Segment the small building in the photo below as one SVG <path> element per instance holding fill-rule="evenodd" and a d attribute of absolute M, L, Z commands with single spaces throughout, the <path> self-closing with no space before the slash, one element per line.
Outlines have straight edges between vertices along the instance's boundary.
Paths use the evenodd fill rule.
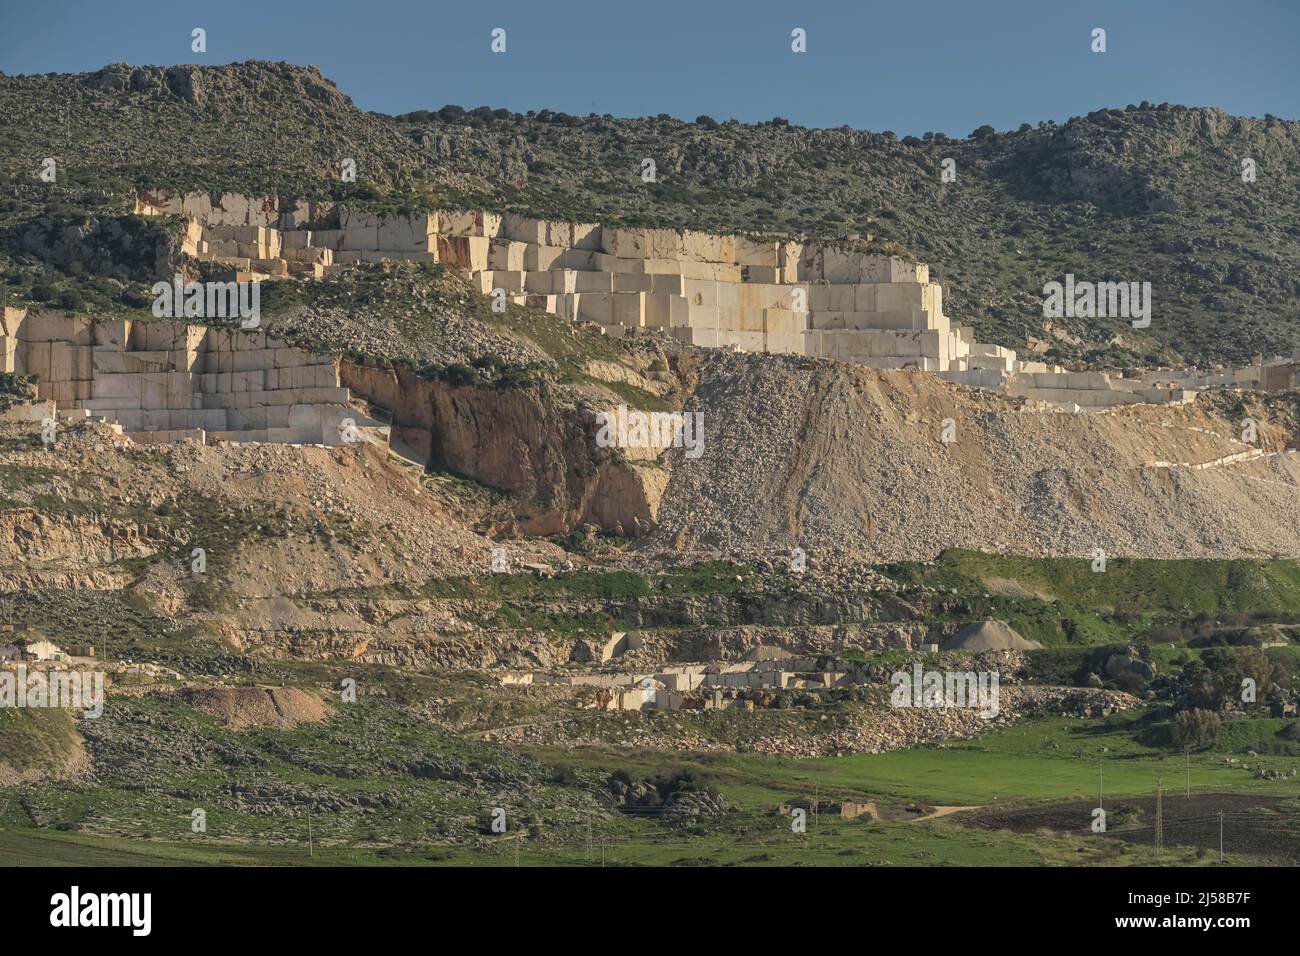
<path fill-rule="evenodd" d="M 66 660 L 69 654 L 49 640 L 40 640 L 27 645 L 26 652 L 28 657 L 37 661 L 57 661 Z"/>

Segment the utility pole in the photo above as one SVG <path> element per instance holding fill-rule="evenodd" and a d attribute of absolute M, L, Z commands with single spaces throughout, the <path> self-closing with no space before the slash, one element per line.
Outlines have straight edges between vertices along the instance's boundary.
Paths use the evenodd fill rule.
<path fill-rule="evenodd" d="M 1103 763 L 1104 757 L 1099 753 L 1099 800 L 1098 804 L 1099 808 L 1104 808 L 1103 795 L 1104 797 L 1104 778 Z"/>
<path fill-rule="evenodd" d="M 1190 747 L 1185 747 L 1186 762 L 1187 770 L 1187 789 L 1186 793 L 1189 800 L 1190 798 Z"/>
<path fill-rule="evenodd" d="M 1162 789 L 1162 779 L 1158 777 L 1156 801 L 1155 830 L 1155 847 L 1157 852 L 1163 851 L 1163 809 L 1162 802 L 1163 798 Z"/>
<path fill-rule="evenodd" d="M 1223 820 L 1224 816 L 1223 811 L 1218 811 L 1219 823 L 1219 862 L 1223 863 Z"/>
<path fill-rule="evenodd" d="M 312 822 L 311 805 L 309 802 L 308 809 L 309 846 L 309 856 L 314 859 L 314 841 L 312 829 Z"/>

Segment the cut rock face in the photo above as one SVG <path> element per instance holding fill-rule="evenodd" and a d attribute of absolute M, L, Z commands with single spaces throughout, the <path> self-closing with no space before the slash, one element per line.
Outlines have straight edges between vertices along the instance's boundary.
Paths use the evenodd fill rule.
<path fill-rule="evenodd" d="M 0 341 L 1 370 L 37 377 L 39 399 L 117 424 L 136 441 L 220 440 L 335 445 L 365 440 L 388 444 L 388 428 L 350 407 L 351 392 L 339 383 L 338 359 L 290 347 L 261 333 L 221 329 L 170 321 L 91 320 L 49 311 L 31 313 L 6 307 Z"/>
<path fill-rule="evenodd" d="M 386 216 L 336 205 L 225 195 L 215 202 L 205 194 L 172 196 L 143 194 L 137 197 L 136 213 L 189 216 L 184 251 L 197 258 L 231 267 L 237 276 L 328 276 L 359 263 L 393 260 L 440 262 L 466 272 L 480 292 L 577 321 L 591 322 L 617 338 L 652 330 L 692 345 L 833 359 L 883 369 L 918 369 L 970 387 L 990 389 L 1072 413 L 1132 404 L 1183 404 L 1207 387 L 1286 388 L 1300 375 L 1300 354 L 1235 369 L 1212 371 L 1157 369 L 1126 377 L 1116 372 L 1075 372 L 1039 361 L 1019 359 L 1014 349 L 975 341 L 973 328 L 952 321 L 944 312 L 942 285 L 930 281 L 928 265 L 897 256 L 868 252 L 850 242 L 767 241 L 687 230 L 623 228 L 545 220 L 476 210 Z"/>

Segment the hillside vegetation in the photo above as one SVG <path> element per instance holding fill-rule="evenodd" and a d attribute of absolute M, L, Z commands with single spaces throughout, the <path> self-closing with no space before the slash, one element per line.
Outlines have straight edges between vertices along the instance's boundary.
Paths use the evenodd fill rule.
<path fill-rule="evenodd" d="M 92 74 L 0 77 L 0 134 L 10 146 L 0 164 L 8 183 L 0 210 L 9 256 L 21 258 L 21 233 L 40 218 L 42 234 L 62 225 L 80 228 L 126 211 L 136 187 L 339 199 L 386 209 L 484 206 L 561 218 L 824 238 L 858 234 L 928 261 L 949 290 L 948 312 L 975 327 L 981 340 L 1038 349 L 1054 359 L 1116 364 L 1239 361 L 1300 346 L 1300 202 L 1295 171 L 1300 162 L 1300 122 L 1230 116 L 1216 109 L 1141 103 L 1004 132 L 982 127 L 960 141 L 938 134 L 900 139 L 890 132 L 799 128 L 779 118 L 764 124 L 602 116 L 451 107 L 394 117 L 362 112 L 313 67 L 254 62 L 221 67 L 107 67 Z M 1121 320 L 1042 318 L 1042 285 L 1067 273 L 1091 280 L 1151 281 L 1155 306 L 1151 329 L 1138 333 Z M 50 280 L 11 261 L 5 266 L 16 297 Z M 34 178 L 43 158 L 61 162 L 57 187 Z M 338 163 L 346 157 L 357 160 L 358 182 L 338 182 Z M 642 158 L 655 160 L 657 181 L 644 184 L 639 175 Z M 955 160 L 957 182 L 940 183 L 940 162 Z M 1242 182 L 1243 158 L 1256 160 L 1257 182 Z"/>

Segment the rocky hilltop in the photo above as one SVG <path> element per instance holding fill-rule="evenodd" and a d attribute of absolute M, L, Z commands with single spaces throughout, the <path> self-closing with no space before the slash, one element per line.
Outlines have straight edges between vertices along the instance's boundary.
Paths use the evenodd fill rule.
<path fill-rule="evenodd" d="M 84 217 L 127 202 L 130 187 L 198 189 L 370 202 L 377 208 L 494 208 L 562 219 L 820 238 L 867 237 L 883 251 L 906 251 L 933 264 L 955 315 L 974 326 L 981 340 L 1040 351 L 1048 361 L 1086 361 L 1108 365 L 1230 361 L 1292 350 L 1300 341 L 1294 318 L 1300 293 L 1296 185 L 1300 124 L 1270 116 L 1259 119 L 1229 116 L 1215 109 L 1141 103 L 1001 133 L 982 126 L 965 139 L 795 127 L 780 118 L 757 125 L 663 117 L 635 119 L 453 107 L 395 117 L 362 112 L 313 67 L 252 62 L 222 67 L 108 67 L 91 74 L 0 77 L 0 133 L 12 146 L 1 167 L 11 186 L 2 219 L 11 230 L 40 217 Z M 1115 319 L 1043 319 L 1042 286 L 1069 273 L 1095 280 L 1151 281 L 1157 310 L 1150 329 L 1140 332 Z M 39 186 L 34 171 L 51 155 L 63 161 L 58 190 Z M 10 285 L 32 286 L 41 279 L 9 265 Z M 339 162 L 357 160 L 357 182 L 340 182 Z M 640 163 L 655 159 L 656 182 L 641 181 Z M 955 161 L 956 182 L 941 182 L 942 160 Z M 1242 182 L 1242 159 L 1255 162 L 1255 182 Z"/>

